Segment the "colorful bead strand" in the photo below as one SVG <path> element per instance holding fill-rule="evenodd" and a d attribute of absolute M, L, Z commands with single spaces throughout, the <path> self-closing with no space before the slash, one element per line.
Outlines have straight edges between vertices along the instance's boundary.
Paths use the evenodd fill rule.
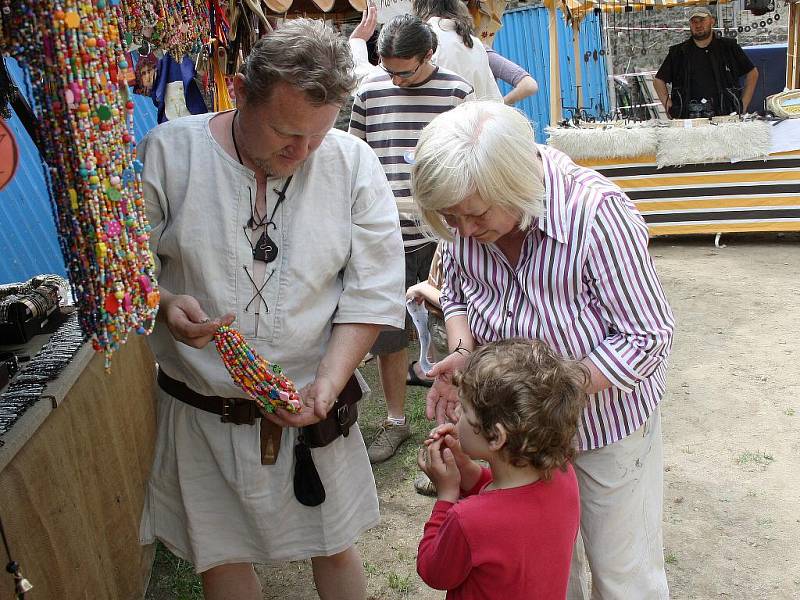
<path fill-rule="evenodd" d="M 302 408 L 302 402 L 293 382 L 283 375 L 281 367 L 266 360 L 250 347 L 238 330 L 222 325 L 214 335 L 215 344 L 222 359 L 235 384 L 257 403 L 262 410 L 271 413 L 277 408 L 283 408 L 292 413 L 298 413 Z"/>
<path fill-rule="evenodd" d="M 105 353 L 107 368 L 113 352 L 125 341 L 131 328 L 142 335 L 152 331 L 159 300 L 153 258 L 148 247 L 149 227 L 145 218 L 141 182 L 142 163 L 136 159 L 133 126 L 133 103 L 128 94 L 126 75 L 129 66 L 118 22 L 118 0 L 95 0 L 89 3 L 76 0 L 45 0 L 31 3 L 20 0 L 2 0 L 2 30 L 4 46 L 28 73 L 38 125 L 35 137 L 41 152 L 63 254 L 83 330 L 92 337 L 94 348 Z"/>
<path fill-rule="evenodd" d="M 202 45 L 208 43 L 211 36 L 211 32 L 208 0 L 134 0 L 121 2 L 121 11 L 123 29 L 129 37 L 128 42 L 146 43 L 149 47 L 162 50 L 172 55 L 179 64 L 184 54 L 197 52 Z"/>

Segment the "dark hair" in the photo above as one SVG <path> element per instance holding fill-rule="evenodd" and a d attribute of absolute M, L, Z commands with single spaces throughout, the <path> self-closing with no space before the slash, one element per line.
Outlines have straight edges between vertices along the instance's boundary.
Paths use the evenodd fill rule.
<path fill-rule="evenodd" d="M 452 19 L 455 23 L 455 30 L 462 39 L 462 43 L 469 48 L 473 48 L 473 41 L 471 36 L 474 30 L 472 18 L 465 4 L 460 0 L 412 0 L 412 12 L 427 22 L 432 17 L 438 17 Z"/>
<path fill-rule="evenodd" d="M 561 358 L 543 341 L 513 338 L 484 345 L 472 354 L 463 372 L 456 375 L 455 380 L 462 403 L 472 408 L 478 422 L 470 423 L 480 435 L 490 441 L 496 438 L 496 424 L 501 424 L 507 432 L 507 441 L 503 448 L 509 461 L 516 466 L 533 466 L 545 480 L 550 479 L 553 468 L 564 468 L 575 453 L 575 436 L 580 415 L 586 401 L 585 386 L 589 378 L 588 370 L 579 362 Z"/>
<path fill-rule="evenodd" d="M 302 90 L 313 105 L 341 104 L 346 100 L 357 83 L 354 73 L 354 64 L 349 46 L 345 38 L 322 21 L 302 18 L 289 21 L 278 29 L 261 38 L 253 47 L 248 57 L 240 67 L 240 72 L 245 78 L 245 92 L 248 101 L 259 104 L 268 100 L 276 84 L 283 81 Z"/>
<path fill-rule="evenodd" d="M 436 35 L 427 23 L 415 15 L 406 14 L 395 17 L 381 29 L 377 44 L 378 54 L 383 58 L 399 58 L 403 59 L 418 58 L 422 60 L 429 50 L 435 52 L 438 46 L 438 41 Z"/>

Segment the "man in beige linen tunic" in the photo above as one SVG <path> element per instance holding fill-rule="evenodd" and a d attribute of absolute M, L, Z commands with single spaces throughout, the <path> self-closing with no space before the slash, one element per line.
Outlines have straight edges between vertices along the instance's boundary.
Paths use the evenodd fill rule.
<path fill-rule="evenodd" d="M 306 406 L 297 416 L 283 412 L 271 419 L 284 427 L 278 461 L 273 465 L 261 465 L 259 426 L 222 423 L 219 416 L 190 406 L 160 390 L 157 445 L 141 526 L 141 542 L 163 541 L 175 554 L 192 562 L 202 575 L 205 598 L 262 598 L 252 563 L 312 558 L 314 577 L 321 598 L 364 598 L 366 588 L 361 561 L 352 544 L 379 519 L 376 489 L 358 425 L 326 447 L 312 449 L 313 459 L 326 490 L 326 500 L 317 507 L 302 506 L 293 495 L 294 447 L 299 427 L 318 421 L 328 410 L 383 326 L 402 327 L 404 315 L 402 244 L 393 196 L 377 158 L 364 142 L 332 128 L 341 100 L 353 89 L 352 63 L 346 42 L 321 24 L 300 19 L 260 40 L 234 81 L 239 110 L 181 118 L 154 129 L 142 142 L 144 192 L 163 294 L 158 323 L 150 343 L 163 372 L 202 396 L 245 397 L 234 385 L 210 340 L 218 324 L 232 322 L 262 356 L 281 365 L 299 387 L 311 385 L 302 395 Z M 253 246 L 266 230 L 278 251 L 272 261 L 254 260 Z"/>

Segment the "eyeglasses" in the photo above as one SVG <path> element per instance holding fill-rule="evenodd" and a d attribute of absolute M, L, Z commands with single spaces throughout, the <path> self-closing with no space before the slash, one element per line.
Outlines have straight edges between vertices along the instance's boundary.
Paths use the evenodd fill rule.
<path fill-rule="evenodd" d="M 392 71 L 385 67 L 385 66 L 382 62 L 378 64 L 386 73 L 393 77 L 397 77 L 403 79 L 408 79 L 414 76 L 419 69 L 423 64 L 421 61 L 418 65 L 414 70 L 400 71 Z"/>

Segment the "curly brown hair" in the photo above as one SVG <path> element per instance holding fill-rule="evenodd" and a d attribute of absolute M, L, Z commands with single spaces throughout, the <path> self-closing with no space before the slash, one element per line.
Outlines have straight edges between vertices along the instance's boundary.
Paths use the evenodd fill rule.
<path fill-rule="evenodd" d="M 473 353 L 463 371 L 454 377 L 461 401 L 472 409 L 479 422 L 469 424 L 487 440 L 493 441 L 497 436 L 496 424 L 502 424 L 507 433 L 507 441 L 503 448 L 509 461 L 516 466 L 533 466 L 545 480 L 549 479 L 554 468 L 564 469 L 575 453 L 575 436 L 580 415 L 586 401 L 585 387 L 589 379 L 588 370 L 580 362 L 560 358 L 544 341 L 512 338 L 483 345 Z"/>

